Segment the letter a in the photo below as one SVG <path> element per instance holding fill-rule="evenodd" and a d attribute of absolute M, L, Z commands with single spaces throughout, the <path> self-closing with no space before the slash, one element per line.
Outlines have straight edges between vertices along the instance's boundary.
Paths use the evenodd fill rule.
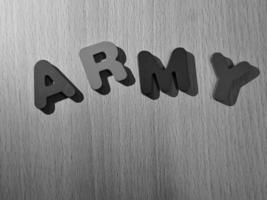
<path fill-rule="evenodd" d="M 55 103 L 67 98 L 71 98 L 74 102 L 80 102 L 83 100 L 83 96 L 81 92 L 65 77 L 63 73 L 54 66 L 47 61 L 41 60 L 35 65 L 34 74 L 35 99 L 35 106 L 46 114 L 52 114 L 55 109 Z"/>

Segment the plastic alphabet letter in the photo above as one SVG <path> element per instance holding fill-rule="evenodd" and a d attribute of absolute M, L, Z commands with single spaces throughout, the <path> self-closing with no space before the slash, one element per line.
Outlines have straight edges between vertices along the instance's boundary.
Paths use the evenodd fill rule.
<path fill-rule="evenodd" d="M 159 58 L 158 58 L 147 51 L 143 51 L 139 53 L 138 57 L 139 71 L 141 88 L 141 92 L 146 96 L 154 100 L 159 98 L 159 92 L 160 90 L 170 96 L 174 97 L 178 95 L 178 91 L 180 90 L 187 94 L 193 96 L 197 95 L 198 91 L 194 57 L 193 55 L 182 48 L 178 48 L 173 51 L 168 64 L 166 68 L 164 67 Z"/>
<path fill-rule="evenodd" d="M 81 49 L 79 55 L 87 75 L 90 84 L 92 89 L 102 94 L 107 94 L 111 91 L 108 83 L 107 78 L 112 75 L 115 77 L 115 80 L 127 86 L 134 84 L 135 80 L 129 68 L 125 67 L 124 64 L 126 61 L 126 56 L 123 50 L 118 47 L 114 44 L 110 42 L 103 42 Z"/>
<path fill-rule="evenodd" d="M 232 106 L 236 103 L 238 96 L 241 87 L 245 85 L 254 79 L 259 76 L 260 72 L 259 69 L 251 65 L 247 62 L 242 62 L 238 64 L 235 66 L 232 61 L 228 58 L 224 57 L 221 53 L 216 53 L 212 56 L 211 60 L 214 70 L 218 79 L 213 95 L 214 99 L 220 102 L 225 105 Z"/>
<path fill-rule="evenodd" d="M 46 114 L 52 114 L 55 109 L 55 103 L 64 99 L 69 98 L 76 102 L 81 102 L 83 99 L 83 94 L 65 77 L 63 73 L 50 63 L 44 60 L 40 60 L 42 61 L 37 62 L 34 69 L 34 76 L 35 98 L 35 106 Z"/>

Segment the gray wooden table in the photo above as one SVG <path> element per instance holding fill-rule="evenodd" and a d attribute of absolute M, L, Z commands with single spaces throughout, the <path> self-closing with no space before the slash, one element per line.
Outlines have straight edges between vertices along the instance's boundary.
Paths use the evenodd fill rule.
<path fill-rule="evenodd" d="M 267 39 L 267 0 L 94 0 L 0 0 L 0 200 L 54 200 L 58 199 L 125 200 L 267 200 Z M 175 47 L 183 47 L 195 55 L 199 92 L 197 97 L 191 97 L 181 92 L 175 99 L 162 94 L 159 100 L 153 101 L 142 95 L 140 89 L 137 60 L 137 54 L 142 50 L 147 50 L 160 57 L 165 64 L 168 60 L 171 52 Z M 78 55 L 80 49 L 102 41 L 111 41 L 123 49 L 127 55 L 127 65 L 136 77 L 136 84 L 131 87 L 125 87 L 110 78 L 111 93 L 105 97 L 91 90 L 84 70 Z M 34 64 L 41 59 L 48 60 L 59 68 L 83 93 L 85 97 L 83 103 L 77 104 L 69 100 L 58 103 L 54 114 L 47 116 L 34 107 L 33 76 Z M 216 82 L 216 78 L 209 60 L 213 52 L 221 52 L 235 62 L 248 61 L 260 69 L 261 75 L 241 90 L 237 104 L 233 107 L 227 107 L 213 100 L 212 93 Z"/>

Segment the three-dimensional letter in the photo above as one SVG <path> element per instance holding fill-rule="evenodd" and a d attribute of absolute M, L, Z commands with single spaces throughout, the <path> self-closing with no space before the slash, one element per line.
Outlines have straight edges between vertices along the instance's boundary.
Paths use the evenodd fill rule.
<path fill-rule="evenodd" d="M 90 84 L 92 89 L 102 94 L 107 94 L 110 90 L 109 85 L 107 80 L 106 80 L 108 76 L 113 75 L 116 81 L 120 82 L 123 84 L 128 86 L 134 83 L 133 77 L 131 71 L 127 67 L 123 66 L 126 61 L 126 57 L 122 49 L 118 48 L 117 46 L 110 42 L 103 42 L 81 49 L 79 54 L 88 78 Z M 131 76 L 131 80 L 129 80 L 131 83 L 128 82 L 129 76 Z"/>
<path fill-rule="evenodd" d="M 195 66 L 194 56 L 182 48 L 178 48 L 173 51 L 166 69 L 165 67 L 164 67 L 159 58 L 158 58 L 147 51 L 143 51 L 139 53 L 138 57 L 139 71 L 141 88 L 141 92 L 148 97 L 152 99 L 158 99 L 160 90 L 168 95 L 173 97 L 177 96 L 179 90 L 192 96 L 197 95 L 197 84 Z"/>
<path fill-rule="evenodd" d="M 224 57 L 221 53 L 216 53 L 212 56 L 211 60 L 214 70 L 218 79 L 213 95 L 214 99 L 226 105 L 231 106 L 235 104 L 237 100 L 239 92 L 242 86 L 246 85 L 248 83 L 257 77 L 260 73 L 259 69 L 251 65 L 247 62 L 242 62 L 238 64 L 235 66 L 232 61 L 228 58 Z"/>
<path fill-rule="evenodd" d="M 35 105 L 36 107 L 44 112 L 44 113 L 49 114 L 53 113 L 55 109 L 55 103 L 64 99 L 69 98 L 76 102 L 80 102 L 83 100 L 83 96 L 81 92 L 65 77 L 63 73 L 50 63 L 44 60 L 40 60 L 35 66 L 34 73 Z"/>

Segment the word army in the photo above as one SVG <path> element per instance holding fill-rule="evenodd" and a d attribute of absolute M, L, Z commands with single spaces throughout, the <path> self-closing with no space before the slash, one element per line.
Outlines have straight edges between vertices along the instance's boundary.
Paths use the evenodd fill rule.
<path fill-rule="evenodd" d="M 138 55 L 138 64 L 140 80 L 141 93 L 149 98 L 154 100 L 158 99 L 160 95 L 160 91 L 172 97 L 176 97 L 179 90 L 191 96 L 196 96 L 198 93 L 198 88 L 194 56 L 189 52 L 182 48 L 177 48 L 172 53 L 166 68 L 162 63 L 160 59 L 147 51 L 141 51 Z M 125 66 L 126 60 L 126 56 L 123 50 L 110 42 L 103 42 L 81 49 L 79 55 L 87 76 L 91 88 L 101 94 L 106 96 L 110 91 L 110 86 L 108 82 L 108 77 L 113 75 L 116 81 L 126 86 L 130 86 L 134 84 L 135 80 L 134 76 L 129 68 Z M 69 98 L 76 102 L 81 102 L 83 99 L 83 94 L 60 70 L 48 61 L 42 60 L 36 63 L 34 70 L 35 106 L 46 114 L 52 114 L 55 109 L 55 104 L 60 101 Z M 240 89 L 245 85 L 257 77 L 260 73 L 258 69 L 247 62 L 242 62 L 236 65 L 228 58 L 219 53 L 214 53 L 211 58 L 211 62 L 218 80 L 215 87 L 213 95 L 214 99 L 225 105 L 231 106 L 236 103 Z"/>

